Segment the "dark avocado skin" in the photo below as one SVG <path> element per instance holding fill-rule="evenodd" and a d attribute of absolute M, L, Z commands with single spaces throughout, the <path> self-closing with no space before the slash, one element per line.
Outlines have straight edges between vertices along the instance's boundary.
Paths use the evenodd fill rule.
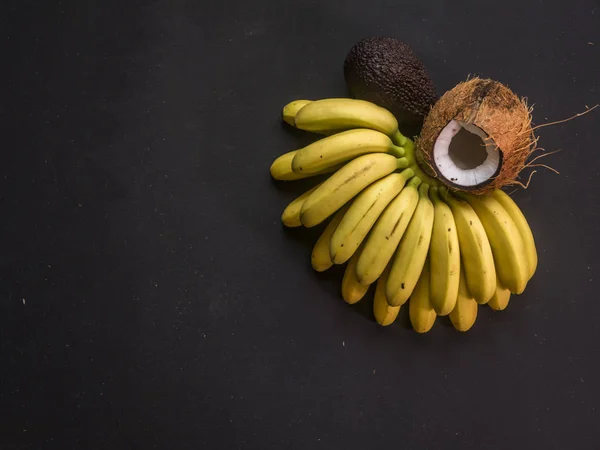
<path fill-rule="evenodd" d="M 394 38 L 388 37 L 369 37 L 358 42 L 349 52 L 344 63 L 344 76 L 351 95 L 356 98 L 373 102 L 391 111 L 398 119 L 400 131 L 405 135 L 414 136 L 419 133 L 425 117 L 438 98 L 434 85 L 423 64 L 408 45 Z"/>

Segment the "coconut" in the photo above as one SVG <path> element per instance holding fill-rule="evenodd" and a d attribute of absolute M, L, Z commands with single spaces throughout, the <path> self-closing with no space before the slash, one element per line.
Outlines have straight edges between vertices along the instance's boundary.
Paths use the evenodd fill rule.
<path fill-rule="evenodd" d="M 474 78 L 459 84 L 451 90 L 445 93 L 433 107 L 425 120 L 421 134 L 416 143 L 418 160 L 428 166 L 432 173 L 451 188 L 478 194 L 489 192 L 503 186 L 521 183 L 516 179 L 534 148 L 536 142 L 531 125 L 531 114 L 525 100 L 518 97 L 507 87 L 497 81 L 486 79 Z"/>

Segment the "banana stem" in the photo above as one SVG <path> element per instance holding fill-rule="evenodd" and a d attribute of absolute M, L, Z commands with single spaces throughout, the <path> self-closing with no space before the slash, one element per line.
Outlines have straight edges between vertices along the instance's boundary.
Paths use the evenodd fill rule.
<path fill-rule="evenodd" d="M 403 147 L 395 146 L 397 145 L 392 145 L 390 151 L 390 153 L 398 158 L 405 156 L 405 151 Z"/>
<path fill-rule="evenodd" d="M 414 170 L 416 176 L 418 176 L 425 183 L 429 184 L 430 186 L 437 187 L 441 185 L 440 181 L 426 174 L 421 168 L 418 163 L 416 159 L 415 148 L 413 141 L 408 138 L 403 147 L 405 153 L 404 158 L 408 160 L 408 167 Z"/>
<path fill-rule="evenodd" d="M 448 203 L 449 196 L 452 201 L 454 198 L 451 193 L 449 189 L 445 186 L 439 186 L 437 192 L 438 198 L 443 201 L 447 203 Z"/>
<path fill-rule="evenodd" d="M 402 147 L 404 151 L 403 156 L 409 160 L 408 167 L 412 168 L 415 172 L 415 175 L 419 177 L 422 181 L 434 186 L 440 186 L 441 184 L 438 180 L 433 178 L 425 173 L 420 167 L 416 159 L 414 142 L 409 138 L 401 134 L 400 130 L 397 130 L 391 137 L 392 141 L 398 146 Z"/>
<path fill-rule="evenodd" d="M 429 191 L 429 196 L 432 201 L 434 204 L 438 202 L 439 200 L 438 187 L 431 187 L 431 189 Z"/>
<path fill-rule="evenodd" d="M 403 149 L 405 149 L 405 152 L 408 151 L 412 153 L 414 153 L 414 143 L 411 139 L 407 138 L 405 138 L 405 142 L 403 146 Z"/>
<path fill-rule="evenodd" d="M 409 165 L 409 161 L 406 157 L 402 157 L 397 159 L 397 168 L 400 169 L 406 169 Z"/>
<path fill-rule="evenodd" d="M 422 183 L 419 187 L 419 195 L 423 197 L 427 197 L 431 186 L 427 183 Z"/>
<path fill-rule="evenodd" d="M 405 168 L 400 174 L 404 179 L 405 181 L 409 180 L 415 176 L 414 171 L 410 168 Z"/>
<path fill-rule="evenodd" d="M 397 129 L 394 134 L 390 136 L 392 140 L 397 146 L 404 147 L 406 142 L 408 141 L 412 142 L 410 139 L 401 134 L 401 132 Z"/>

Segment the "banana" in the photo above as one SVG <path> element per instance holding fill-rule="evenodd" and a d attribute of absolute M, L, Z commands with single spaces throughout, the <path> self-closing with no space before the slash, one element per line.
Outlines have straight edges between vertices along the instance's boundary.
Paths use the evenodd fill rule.
<path fill-rule="evenodd" d="M 342 295 L 344 300 L 349 304 L 354 304 L 361 300 L 367 292 L 369 288 L 369 285 L 362 285 L 358 280 L 356 274 L 356 265 L 360 252 L 360 250 L 350 259 L 346 267 L 342 281 Z"/>
<path fill-rule="evenodd" d="M 445 189 L 440 189 L 441 198 L 449 205 L 454 216 L 458 235 L 461 258 L 461 266 L 464 270 L 467 287 L 475 300 L 480 304 L 486 303 L 492 296 L 496 287 L 496 273 L 492 251 L 484 228 L 479 218 L 471 206 L 466 202 L 454 197 Z"/>
<path fill-rule="evenodd" d="M 300 214 L 301 208 L 306 198 L 320 186 L 320 185 L 315 186 L 298 197 L 290 202 L 284 210 L 282 214 L 281 219 L 283 223 L 286 227 L 299 227 L 302 225 L 300 221 Z"/>
<path fill-rule="evenodd" d="M 314 245 L 311 256 L 311 265 L 315 271 L 322 272 L 333 266 L 333 262 L 331 259 L 329 250 L 331 237 L 333 233 L 341 221 L 347 209 L 345 208 L 340 209 L 326 227 Z"/>
<path fill-rule="evenodd" d="M 468 291 L 463 270 L 460 270 L 460 277 L 459 288 L 456 301 L 455 306 L 449 315 L 450 320 L 455 329 L 459 331 L 466 332 L 472 327 L 476 320 L 478 309 L 478 305 L 471 295 Z"/>
<path fill-rule="evenodd" d="M 396 319 L 400 310 L 401 306 L 391 306 L 388 304 L 385 292 L 385 285 L 386 285 L 389 273 L 389 265 L 377 281 L 373 304 L 373 310 L 376 321 L 382 326 L 387 326 L 393 323 Z"/>
<path fill-rule="evenodd" d="M 390 202 L 376 222 L 369 234 L 357 264 L 357 273 L 359 281 L 364 284 L 372 284 L 381 275 L 394 253 L 416 209 L 419 198 L 418 187 L 421 181 L 418 177 L 413 177 L 397 196 Z"/>
<path fill-rule="evenodd" d="M 369 129 L 353 129 L 335 134 L 321 139 L 297 151 L 292 162 L 292 170 L 296 173 L 315 173 L 347 161 L 364 154 L 371 153 L 389 153 L 397 157 L 404 157 L 404 149 L 394 145 L 389 137 L 381 132 Z"/>
<path fill-rule="evenodd" d="M 385 208 L 400 192 L 404 187 L 406 183 L 414 174 L 413 169 L 406 169 L 400 173 L 393 173 L 373 183 L 361 192 L 352 203 L 347 213 L 331 238 L 331 258 L 335 264 L 341 264 L 350 259 L 365 238 L 372 227 Z"/>
<path fill-rule="evenodd" d="M 385 109 L 367 101 L 345 98 L 333 98 L 313 101 L 301 108 L 295 116 L 295 127 L 308 131 L 335 130 L 357 128 L 370 128 L 391 136 L 397 133 L 398 127 L 398 122 L 392 113 Z"/>
<path fill-rule="evenodd" d="M 501 204 L 512 219 L 517 227 L 522 238 L 529 267 L 529 280 L 534 274 L 537 268 L 538 258 L 533 233 L 523 213 L 511 197 L 502 190 L 497 189 L 493 191 L 493 195 L 500 204 Z"/>
<path fill-rule="evenodd" d="M 311 102 L 310 100 L 296 100 L 289 103 L 284 106 L 282 115 L 285 122 L 292 126 L 295 126 L 295 117 L 299 110 Z"/>
<path fill-rule="evenodd" d="M 436 314 L 430 301 L 429 295 L 430 277 L 428 264 L 426 263 L 422 270 L 409 302 L 409 316 L 413 329 L 419 333 L 424 333 L 429 331 L 433 326 L 436 319 Z"/>
<path fill-rule="evenodd" d="M 327 218 L 373 182 L 393 172 L 399 168 L 404 168 L 407 163 L 405 158 L 398 159 L 388 154 L 376 153 L 361 156 L 349 162 L 330 177 L 306 199 L 302 207 L 300 216 L 302 224 L 307 227 L 311 227 L 317 225 Z"/>
<path fill-rule="evenodd" d="M 499 311 L 506 309 L 510 300 L 511 294 L 510 290 L 504 287 L 498 282 L 496 289 L 493 296 L 487 304 L 494 310 Z"/>
<path fill-rule="evenodd" d="M 434 217 L 434 207 L 428 195 L 429 184 L 422 184 L 419 188 L 419 199 L 416 209 L 407 229 L 400 242 L 395 256 L 394 256 L 388 281 L 386 285 L 386 293 L 388 301 L 392 306 L 398 306 L 404 304 L 413 292 L 425 264 L 431 240 Z M 428 272 L 427 281 L 431 277 Z M 429 297 L 429 286 L 427 286 L 428 295 Z"/>
<path fill-rule="evenodd" d="M 336 171 L 343 166 L 339 165 L 325 168 L 321 171 L 313 173 L 295 173 L 292 169 L 292 162 L 298 150 L 296 150 L 284 154 L 275 159 L 270 168 L 271 175 L 275 180 L 288 181 L 297 180 L 319 175 L 331 173 Z"/>
<path fill-rule="evenodd" d="M 455 221 L 449 206 L 440 199 L 436 188 L 430 188 L 430 196 L 434 206 L 434 218 L 431 242 L 429 250 L 430 270 L 430 296 L 431 302 L 437 314 L 441 316 L 447 315 L 454 309 L 459 291 L 460 271 L 460 255 L 458 237 Z"/>
<path fill-rule="evenodd" d="M 511 217 L 493 195 L 478 195 L 460 194 L 461 197 L 469 203 L 482 222 L 491 246 L 498 278 L 504 286 L 514 293 L 519 294 L 523 292 L 529 278 L 529 266 L 522 239 L 518 229 Z"/>

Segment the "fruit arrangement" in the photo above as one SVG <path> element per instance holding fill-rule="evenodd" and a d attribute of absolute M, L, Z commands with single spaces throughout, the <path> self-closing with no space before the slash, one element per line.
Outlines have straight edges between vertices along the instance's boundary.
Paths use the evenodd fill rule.
<path fill-rule="evenodd" d="M 283 154 L 272 163 L 270 170 L 273 179 L 287 181 L 317 177 L 318 184 L 291 202 L 283 211 L 282 222 L 287 227 L 315 227 L 328 221 L 312 250 L 311 261 L 315 271 L 324 271 L 336 264 L 346 264 L 341 286 L 342 296 L 350 305 L 360 301 L 374 284 L 373 312 L 377 322 L 384 326 L 393 324 L 402 305 L 407 305 L 412 326 L 419 333 L 430 331 L 438 316 L 447 316 L 458 331 L 468 331 L 475 322 L 479 305 L 488 305 L 495 310 L 505 310 L 512 294 L 521 294 L 536 271 L 537 257 L 533 234 L 522 211 L 502 188 L 520 183 L 517 179 L 537 143 L 531 124 L 531 112 L 524 101 L 498 81 L 475 78 L 459 84 L 438 99 L 424 67 L 407 45 L 390 38 L 369 38 L 358 43 L 349 53 L 344 64 L 345 78 L 353 98 L 335 98 L 293 101 L 283 107 L 283 120 L 295 128 L 321 134 L 320 138 L 303 148 Z"/>

